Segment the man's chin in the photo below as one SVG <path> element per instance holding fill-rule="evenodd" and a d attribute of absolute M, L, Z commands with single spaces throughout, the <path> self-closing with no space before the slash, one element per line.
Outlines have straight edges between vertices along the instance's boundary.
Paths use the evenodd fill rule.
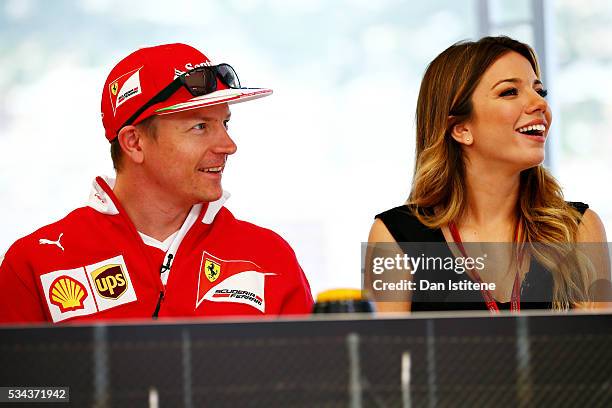
<path fill-rule="evenodd" d="M 217 190 L 204 192 L 198 197 L 198 201 L 203 203 L 208 202 L 213 202 L 219 200 L 222 196 L 224 191 L 220 188 Z"/>

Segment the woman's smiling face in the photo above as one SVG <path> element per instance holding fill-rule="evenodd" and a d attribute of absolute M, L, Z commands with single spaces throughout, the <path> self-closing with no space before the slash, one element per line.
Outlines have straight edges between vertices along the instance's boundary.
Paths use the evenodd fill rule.
<path fill-rule="evenodd" d="M 527 59 L 512 50 L 498 58 L 485 72 L 471 97 L 472 107 L 472 115 L 464 124 L 473 141 L 467 150 L 468 160 L 478 159 L 489 160 L 492 165 L 507 165 L 513 169 L 520 171 L 539 165 L 544 159 L 544 147 L 552 117 L 549 107 L 545 99 L 546 91 Z"/>

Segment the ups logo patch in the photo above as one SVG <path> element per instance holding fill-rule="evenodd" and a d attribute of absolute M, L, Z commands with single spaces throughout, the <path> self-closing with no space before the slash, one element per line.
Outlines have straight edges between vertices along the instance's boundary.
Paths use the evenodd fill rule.
<path fill-rule="evenodd" d="M 95 284 L 95 287 L 99 295 L 108 299 L 117 299 L 128 290 L 127 280 L 120 264 L 109 264 L 101 267 L 93 271 L 91 275 Z"/>

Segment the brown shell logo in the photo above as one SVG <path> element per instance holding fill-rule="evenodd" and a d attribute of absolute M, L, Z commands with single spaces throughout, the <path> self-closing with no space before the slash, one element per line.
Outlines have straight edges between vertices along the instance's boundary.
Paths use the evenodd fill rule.
<path fill-rule="evenodd" d="M 79 282 L 66 275 L 62 275 L 53 281 L 49 290 L 49 296 L 51 303 L 59 307 L 62 313 L 85 308 L 84 307 L 84 301 L 88 296 L 85 287 Z"/>
<path fill-rule="evenodd" d="M 126 292 L 128 287 L 126 277 L 120 264 L 109 264 L 101 267 L 93 271 L 91 274 L 94 281 L 96 289 L 102 297 L 110 299 L 116 299 Z"/>

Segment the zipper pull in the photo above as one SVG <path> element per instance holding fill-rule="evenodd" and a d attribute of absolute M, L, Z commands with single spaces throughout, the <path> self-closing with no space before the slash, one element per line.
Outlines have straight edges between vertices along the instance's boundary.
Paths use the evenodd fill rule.
<path fill-rule="evenodd" d="M 160 291 L 159 299 L 158 300 L 157 305 L 153 314 L 152 317 L 155 321 L 158 317 L 159 312 L 161 305 L 161 303 L 164 297 L 165 292 L 165 288 L 164 290 Z"/>

